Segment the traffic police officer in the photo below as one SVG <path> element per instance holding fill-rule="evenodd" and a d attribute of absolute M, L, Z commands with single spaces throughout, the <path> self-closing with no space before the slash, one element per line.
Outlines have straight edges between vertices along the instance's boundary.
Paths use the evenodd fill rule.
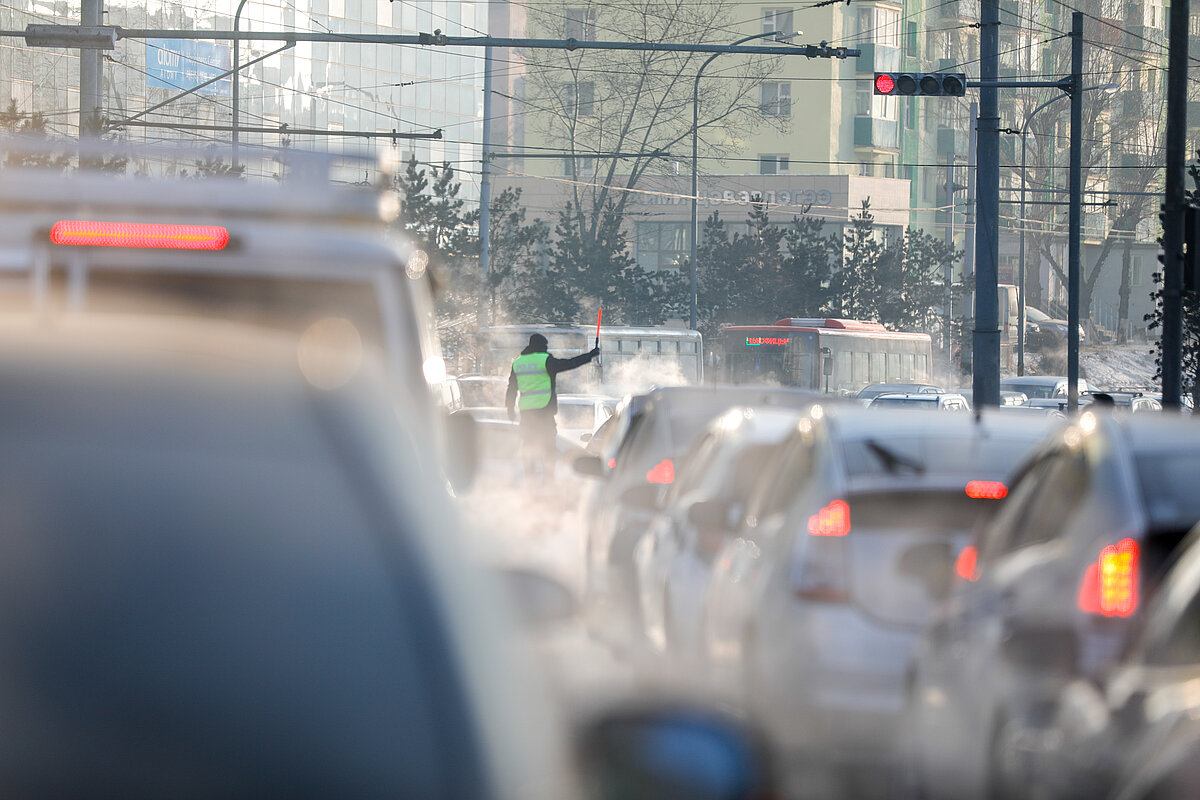
<path fill-rule="evenodd" d="M 599 355 L 599 347 L 571 359 L 559 359 L 547 353 L 548 341 L 543 335 L 536 333 L 531 335 L 527 346 L 513 362 L 506 391 L 506 405 L 510 420 L 515 418 L 514 408 L 520 408 L 520 427 L 526 476 L 543 473 L 547 462 L 552 463 L 555 455 L 557 430 L 555 420 L 557 410 L 556 375 L 586 365 Z"/>

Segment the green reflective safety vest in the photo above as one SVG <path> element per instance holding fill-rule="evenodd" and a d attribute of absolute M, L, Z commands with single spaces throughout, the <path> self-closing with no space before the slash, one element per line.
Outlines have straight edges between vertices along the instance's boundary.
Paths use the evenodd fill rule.
<path fill-rule="evenodd" d="M 522 410 L 540 409 L 548 406 L 551 398 L 551 377 L 545 366 L 550 355 L 544 352 L 522 355 L 515 359 L 512 366 L 513 371 L 516 376 L 519 393 L 518 408 Z"/>

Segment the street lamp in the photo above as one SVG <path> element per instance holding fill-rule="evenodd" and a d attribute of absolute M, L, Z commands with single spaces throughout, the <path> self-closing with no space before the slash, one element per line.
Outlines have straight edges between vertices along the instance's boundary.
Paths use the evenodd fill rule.
<path fill-rule="evenodd" d="M 713 53 L 703 63 L 697 72 L 694 83 L 693 103 L 692 150 L 691 175 L 691 229 L 690 262 L 690 329 L 697 330 L 697 303 L 698 286 L 697 275 L 698 240 L 699 235 L 697 211 L 698 204 L 698 94 L 700 79 L 704 70 L 720 53 Z M 792 38 L 803 32 L 798 31 L 782 34 L 776 30 L 744 37 L 733 42 L 728 46 L 733 47 L 750 41 L 774 36 L 780 41 Z"/>
<path fill-rule="evenodd" d="M 1017 374 L 1021 376 L 1025 375 L 1025 328 L 1026 310 L 1025 287 L 1026 272 L 1025 267 L 1026 183 L 1027 133 L 1033 117 L 1043 109 L 1056 102 L 1069 96 L 1068 94 L 1061 94 L 1041 104 L 1028 114 L 1020 132 L 1022 149 L 1021 170 L 1021 190 L 1019 222 L 1018 329 L 1018 357 Z M 1082 88 L 1083 92 L 1102 90 L 1109 94 L 1113 94 L 1120 88 L 1119 84 L 1110 83 Z"/>

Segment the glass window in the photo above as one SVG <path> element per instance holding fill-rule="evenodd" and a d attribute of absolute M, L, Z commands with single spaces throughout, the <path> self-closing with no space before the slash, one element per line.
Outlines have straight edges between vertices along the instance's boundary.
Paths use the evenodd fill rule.
<path fill-rule="evenodd" d="M 853 381 L 856 386 L 863 385 L 869 383 L 869 355 L 866 353 L 853 353 Z"/>
<path fill-rule="evenodd" d="M 764 116 L 787 118 L 791 116 L 791 82 L 764 82 L 761 86 L 761 92 L 760 113 Z"/>
<path fill-rule="evenodd" d="M 635 223 L 635 257 L 639 266 L 649 271 L 677 268 L 686 258 L 689 251 L 689 224 L 684 222 L 640 222 Z"/>
<path fill-rule="evenodd" d="M 570 117 L 591 117 L 595 115 L 594 94 L 594 83 L 587 81 L 581 81 L 564 85 L 562 93 L 562 99 L 564 114 Z"/>
<path fill-rule="evenodd" d="M 783 34 L 794 32 L 793 21 L 793 10 L 789 8 L 784 9 L 778 8 L 764 8 L 762 22 L 762 33 L 768 33 L 775 32 Z"/>
<path fill-rule="evenodd" d="M 596 36 L 595 25 L 595 13 L 593 8 L 566 8 L 564 15 L 564 34 L 566 38 L 572 38 L 580 40 L 595 40 Z"/>
<path fill-rule="evenodd" d="M 887 353 L 888 361 L 888 376 L 887 380 L 892 381 L 897 381 L 901 380 L 901 373 L 900 354 L 896 353 Z"/>
<path fill-rule="evenodd" d="M 759 155 L 759 168 L 760 174 L 768 175 L 779 174 L 786 174 L 789 170 L 789 156 L 785 155 Z"/>
<path fill-rule="evenodd" d="M 886 354 L 878 352 L 870 354 L 870 382 L 886 382 Z"/>

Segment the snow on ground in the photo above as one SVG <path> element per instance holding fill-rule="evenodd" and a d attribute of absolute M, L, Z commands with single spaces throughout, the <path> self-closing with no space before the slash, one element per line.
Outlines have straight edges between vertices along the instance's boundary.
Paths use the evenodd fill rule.
<path fill-rule="evenodd" d="M 1151 352 L 1151 344 L 1141 343 L 1132 345 L 1102 345 L 1084 350 L 1080 354 L 1081 374 L 1093 385 L 1103 388 L 1131 388 L 1154 389 L 1156 385 L 1154 356 Z"/>

